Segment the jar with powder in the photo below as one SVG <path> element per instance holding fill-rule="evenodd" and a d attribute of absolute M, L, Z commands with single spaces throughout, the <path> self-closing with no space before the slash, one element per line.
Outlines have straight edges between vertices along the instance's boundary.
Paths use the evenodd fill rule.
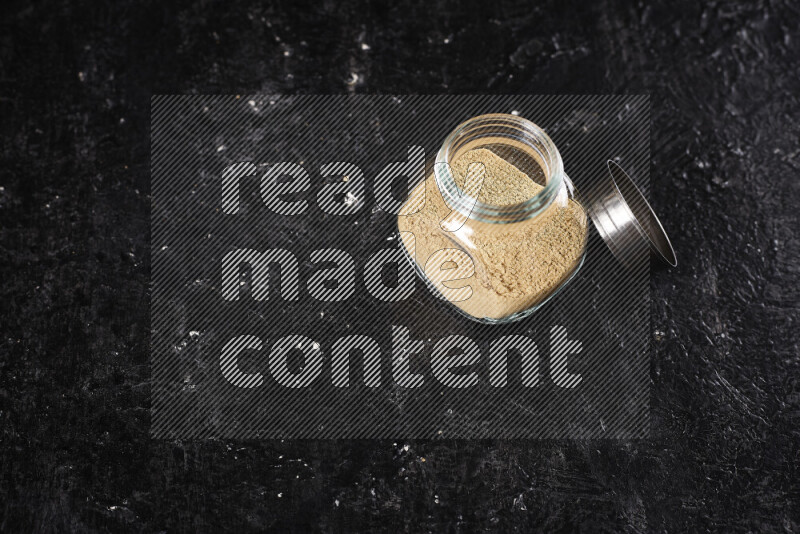
<path fill-rule="evenodd" d="M 549 136 L 532 122 L 514 115 L 491 114 L 475 117 L 461 124 L 446 138 L 426 179 L 412 190 L 398 216 L 398 227 L 404 251 L 435 293 L 469 318 L 486 323 L 503 323 L 518 320 L 537 310 L 573 278 L 583 263 L 587 243 L 588 211 L 565 172 L 561 156 Z M 609 200 L 605 203 L 616 213 L 620 212 Z M 617 220 L 619 228 L 627 228 Z M 618 194 L 612 199 L 622 201 Z"/>

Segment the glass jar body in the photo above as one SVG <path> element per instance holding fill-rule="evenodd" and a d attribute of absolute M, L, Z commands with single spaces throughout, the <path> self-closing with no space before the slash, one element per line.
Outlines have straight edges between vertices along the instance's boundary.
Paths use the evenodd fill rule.
<path fill-rule="evenodd" d="M 437 295 L 469 318 L 486 323 L 502 323 L 522 319 L 539 308 L 569 282 L 582 264 L 585 252 L 587 220 L 586 214 L 569 179 L 564 173 L 560 155 L 549 137 L 532 122 L 510 115 L 483 115 L 462 123 L 447 138 L 437 156 L 433 171 L 413 189 L 398 217 L 398 226 L 404 249 L 417 270 Z"/>

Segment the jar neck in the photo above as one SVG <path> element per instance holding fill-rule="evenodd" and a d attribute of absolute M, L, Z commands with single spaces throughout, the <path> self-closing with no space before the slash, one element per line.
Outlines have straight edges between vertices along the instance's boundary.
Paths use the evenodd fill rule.
<path fill-rule="evenodd" d="M 565 182 L 562 159 L 555 145 L 546 133 L 532 122 L 514 115 L 502 114 L 488 114 L 472 118 L 460 124 L 445 140 L 437 155 L 434 170 L 436 182 L 445 202 L 460 214 L 473 220 L 492 223 L 507 223 L 523 221 L 535 217 L 548 208 L 563 191 Z M 502 206 L 484 203 L 461 191 L 452 174 L 453 165 L 462 155 L 471 150 L 490 147 L 494 145 L 517 150 L 533 159 L 542 170 L 546 183 L 541 191 L 522 203 Z"/>

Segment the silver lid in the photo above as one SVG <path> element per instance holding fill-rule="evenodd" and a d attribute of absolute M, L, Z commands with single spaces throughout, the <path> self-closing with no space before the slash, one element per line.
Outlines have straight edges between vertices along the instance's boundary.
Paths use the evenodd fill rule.
<path fill-rule="evenodd" d="M 608 180 L 599 184 L 594 190 L 589 205 L 589 213 L 600 235 L 615 257 L 622 263 L 629 267 L 635 264 L 635 258 L 647 253 L 647 249 L 663 261 L 674 267 L 678 264 L 674 250 L 658 218 L 643 195 L 631 179 L 619 165 L 609 159 L 607 163 L 609 171 Z"/>

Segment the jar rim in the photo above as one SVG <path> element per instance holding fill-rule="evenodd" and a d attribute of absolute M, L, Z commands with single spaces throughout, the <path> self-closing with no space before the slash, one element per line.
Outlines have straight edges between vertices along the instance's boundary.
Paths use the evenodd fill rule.
<path fill-rule="evenodd" d="M 434 167 L 434 174 L 440 192 L 448 205 L 470 219 L 486 222 L 501 223 L 517 222 L 535 217 L 550 206 L 564 185 L 564 173 L 561 155 L 553 142 L 543 129 L 532 122 L 517 115 L 495 113 L 475 116 L 459 124 L 445 139 L 437 155 Z M 529 199 L 518 204 L 502 205 L 486 204 L 460 191 L 450 172 L 450 166 L 454 160 L 458 150 L 465 143 L 486 138 L 486 145 L 506 144 L 531 150 L 539 155 L 544 165 L 540 165 L 545 174 L 547 184 L 541 191 Z"/>

